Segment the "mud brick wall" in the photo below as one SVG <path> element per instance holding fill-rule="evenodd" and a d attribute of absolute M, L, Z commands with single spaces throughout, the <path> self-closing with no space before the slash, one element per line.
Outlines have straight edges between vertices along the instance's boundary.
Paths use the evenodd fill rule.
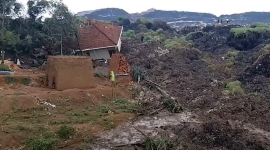
<path fill-rule="evenodd" d="M 75 56 L 49 56 L 47 62 L 46 69 L 46 73 L 48 85 L 49 88 L 54 88 L 58 90 L 74 89 L 75 88 L 82 89 L 86 89 L 94 87 L 94 72 L 91 58 L 89 57 Z"/>

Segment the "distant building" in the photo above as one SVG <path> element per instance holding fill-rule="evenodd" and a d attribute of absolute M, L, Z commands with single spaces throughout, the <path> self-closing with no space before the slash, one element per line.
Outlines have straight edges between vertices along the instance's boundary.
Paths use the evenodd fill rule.
<path fill-rule="evenodd" d="M 123 27 L 105 23 L 105 22 L 93 20 L 94 19 L 89 19 L 86 24 L 80 26 L 79 29 L 79 44 L 80 50 L 76 50 L 76 54 L 85 56 L 89 56 L 93 59 L 110 59 L 111 55 L 115 53 L 119 53 L 121 50 L 121 37 L 123 29 Z"/>

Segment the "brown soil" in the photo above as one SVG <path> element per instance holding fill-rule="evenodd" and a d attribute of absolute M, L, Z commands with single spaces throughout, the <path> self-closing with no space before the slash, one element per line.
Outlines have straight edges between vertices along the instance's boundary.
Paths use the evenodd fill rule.
<path fill-rule="evenodd" d="M 63 145 L 67 148 L 80 145 L 86 141 L 89 136 L 102 132 L 113 127 L 108 125 L 109 124 L 113 124 L 113 126 L 118 126 L 130 119 L 134 117 L 132 113 L 121 112 L 114 108 L 114 101 L 110 98 L 112 93 L 110 82 L 105 79 L 99 78 L 94 78 L 93 81 L 94 88 L 81 90 L 82 89 L 71 89 L 59 91 L 53 89 L 43 88 L 39 86 L 28 86 L 21 84 L 6 84 L 6 81 L 3 81 L 4 76 L 0 76 L 0 117 L 1 121 L 0 124 L 1 128 L 0 135 L 0 149 L 13 148 L 18 148 L 24 145 L 25 140 L 30 137 L 38 137 L 43 133 L 48 131 L 51 132 L 57 131 L 62 124 L 67 124 L 76 128 L 77 132 L 74 138 L 68 140 L 69 145 L 61 144 L 61 141 L 59 146 Z M 118 99 L 130 99 L 132 94 L 128 86 L 119 85 L 119 89 L 115 91 Z M 24 77 L 36 79 L 41 75 L 44 75 L 42 71 L 36 70 L 39 73 L 35 75 L 29 75 L 31 71 L 24 71 L 18 71 L 13 77 L 17 79 Z M 106 112 L 99 110 L 105 106 L 112 109 L 112 111 L 116 111 L 114 115 L 111 116 Z M 56 108 L 40 103 L 39 104 L 37 98 L 56 106 Z M 77 140 L 81 138 L 81 142 Z"/>

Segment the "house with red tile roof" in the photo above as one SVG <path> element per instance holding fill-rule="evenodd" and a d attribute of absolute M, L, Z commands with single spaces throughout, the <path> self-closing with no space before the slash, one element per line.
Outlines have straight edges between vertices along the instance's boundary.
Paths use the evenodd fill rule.
<path fill-rule="evenodd" d="M 89 19 L 86 24 L 80 26 L 79 29 L 79 44 L 80 50 L 76 50 L 82 55 L 91 56 L 92 59 L 110 59 L 111 55 L 115 53 L 119 53 L 121 50 L 121 34 L 122 36 L 123 27 L 122 26 L 118 26 L 100 21 L 92 20 L 94 19 Z"/>

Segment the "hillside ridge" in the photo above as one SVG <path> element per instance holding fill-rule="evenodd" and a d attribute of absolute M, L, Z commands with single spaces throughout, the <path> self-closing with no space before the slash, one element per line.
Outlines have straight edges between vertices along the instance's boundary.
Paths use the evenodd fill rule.
<path fill-rule="evenodd" d="M 112 21 L 116 20 L 120 17 L 127 18 L 131 20 L 131 21 L 135 21 L 139 18 L 144 18 L 150 20 L 161 20 L 165 21 L 172 26 L 178 27 L 176 26 L 191 25 L 204 25 L 217 23 L 217 20 L 222 20 L 222 22 L 228 19 L 231 23 L 236 24 L 244 25 L 254 23 L 252 22 L 257 22 L 270 23 L 270 18 L 267 16 L 270 16 L 270 12 L 248 12 L 238 13 L 226 15 L 226 14 L 218 16 L 210 13 L 196 12 L 185 11 L 167 10 L 160 10 L 153 8 L 151 8 L 145 11 L 137 13 L 129 13 L 123 9 L 117 8 L 105 8 L 89 11 L 83 11 L 76 14 L 79 16 L 83 16 L 94 19 L 108 21 Z"/>

